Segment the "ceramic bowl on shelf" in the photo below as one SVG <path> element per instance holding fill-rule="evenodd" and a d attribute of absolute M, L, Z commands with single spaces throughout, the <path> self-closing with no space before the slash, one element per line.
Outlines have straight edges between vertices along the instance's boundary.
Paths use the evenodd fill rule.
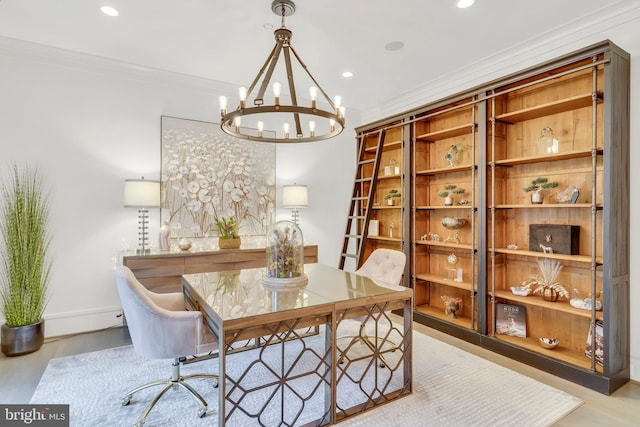
<path fill-rule="evenodd" d="M 451 230 L 455 230 L 461 228 L 466 224 L 466 220 L 463 218 L 448 217 L 444 217 L 441 221 L 442 225 L 446 228 Z"/>
<path fill-rule="evenodd" d="M 539 336 L 538 341 L 541 347 L 548 349 L 552 349 L 558 346 L 558 345 L 560 341 L 556 338 L 540 337 Z"/>

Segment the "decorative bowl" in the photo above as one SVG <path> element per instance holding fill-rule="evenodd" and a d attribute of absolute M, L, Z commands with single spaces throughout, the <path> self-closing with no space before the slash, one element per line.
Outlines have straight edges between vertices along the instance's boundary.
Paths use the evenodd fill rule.
<path fill-rule="evenodd" d="M 539 336 L 538 341 L 541 347 L 548 349 L 552 349 L 558 346 L 558 345 L 560 341 L 556 338 L 540 337 Z"/>
<path fill-rule="evenodd" d="M 517 287 L 512 287 L 510 288 L 512 292 L 514 295 L 523 296 L 528 296 L 533 291 L 527 286 L 519 286 Z"/>
<path fill-rule="evenodd" d="M 466 224 L 466 220 L 463 218 L 447 217 L 443 217 L 441 221 L 442 225 L 446 228 L 452 230 L 460 229 L 461 228 Z"/>

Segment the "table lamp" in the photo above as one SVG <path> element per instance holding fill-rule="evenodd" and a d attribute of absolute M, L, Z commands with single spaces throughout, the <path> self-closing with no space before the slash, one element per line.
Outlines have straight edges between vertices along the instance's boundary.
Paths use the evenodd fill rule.
<path fill-rule="evenodd" d="M 137 250 L 138 255 L 148 254 L 151 251 L 147 245 L 148 229 L 148 208 L 160 207 L 160 181 L 146 180 L 142 176 L 142 179 L 131 179 L 125 180 L 124 195 L 124 206 L 138 208 L 138 238 L 139 246 Z"/>
<path fill-rule="evenodd" d="M 292 220 L 297 226 L 299 217 L 299 208 L 304 208 L 308 207 L 308 193 L 306 185 L 298 185 L 294 183 L 293 185 L 287 185 L 283 186 L 283 199 L 282 206 L 288 208 L 292 208 Z"/>

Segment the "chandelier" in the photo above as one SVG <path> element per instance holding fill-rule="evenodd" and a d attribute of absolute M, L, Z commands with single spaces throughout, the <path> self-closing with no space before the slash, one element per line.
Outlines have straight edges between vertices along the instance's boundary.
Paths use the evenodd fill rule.
<path fill-rule="evenodd" d="M 295 3 L 290 0 L 274 0 L 271 7 L 273 12 L 281 17 L 283 25 L 274 32 L 276 43 L 264 64 L 249 87 L 239 87 L 239 104 L 236 110 L 227 111 L 227 99 L 223 96 L 219 97 L 221 121 L 221 130 L 234 137 L 260 142 L 293 143 L 318 141 L 335 137 L 343 131 L 345 122 L 345 110 L 341 103 L 341 99 L 338 95 L 332 100 L 316 81 L 291 45 L 292 32 L 284 26 L 284 18 L 295 13 Z M 310 103 L 306 106 L 298 104 L 293 72 L 292 55 L 298 65 L 306 74 L 310 82 L 309 93 Z M 288 99 L 282 96 L 282 82 L 271 81 L 281 55 L 284 57 L 284 75 L 289 92 Z M 265 93 L 271 82 L 273 104 L 265 103 Z M 282 133 L 265 132 L 265 124 L 276 127 L 281 126 Z M 322 95 L 327 106 L 317 100 L 318 94 Z M 251 123 L 242 120 L 252 115 Z M 255 89 L 256 93 L 251 105 L 250 99 Z"/>

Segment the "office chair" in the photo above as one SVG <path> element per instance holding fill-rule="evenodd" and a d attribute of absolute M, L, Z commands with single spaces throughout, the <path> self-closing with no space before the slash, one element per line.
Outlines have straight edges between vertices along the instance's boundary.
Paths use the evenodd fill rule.
<path fill-rule="evenodd" d="M 218 350 L 218 343 L 205 327 L 200 311 L 186 311 L 182 293 L 157 294 L 146 289 L 135 277 L 129 268 L 122 266 L 116 269 L 116 280 L 119 295 L 135 351 L 141 356 L 152 359 L 173 359 L 171 377 L 144 384 L 127 392 L 121 402 L 123 406 L 129 405 L 134 394 L 146 388 L 158 385 L 165 385 L 147 406 L 137 422 L 136 427 L 143 425 L 148 415 L 160 398 L 171 388 L 181 388 L 190 393 L 200 405 L 198 416 L 202 418 L 206 415 L 207 403 L 196 390 L 185 381 L 190 378 L 203 377 L 212 379 L 216 388 L 218 375 L 210 374 L 197 374 L 185 376 L 180 376 L 180 367 L 188 356 L 209 353 Z"/>
<path fill-rule="evenodd" d="M 373 251 L 362 266 L 354 272 L 356 274 L 368 277 L 381 286 L 387 284 L 395 286 L 399 285 L 405 268 L 406 260 L 406 255 L 402 252 L 395 250 L 380 248 Z M 367 316 L 361 316 L 354 319 L 361 322 L 358 335 L 337 337 L 338 339 L 353 338 L 352 342 L 346 350 L 350 348 L 358 342 L 362 342 L 374 353 L 376 346 L 371 337 L 365 333 Z M 388 342 L 395 349 L 398 345 L 384 338 L 376 338 L 380 341 Z M 379 366 L 384 367 L 384 357 L 380 356 L 383 362 Z"/>

